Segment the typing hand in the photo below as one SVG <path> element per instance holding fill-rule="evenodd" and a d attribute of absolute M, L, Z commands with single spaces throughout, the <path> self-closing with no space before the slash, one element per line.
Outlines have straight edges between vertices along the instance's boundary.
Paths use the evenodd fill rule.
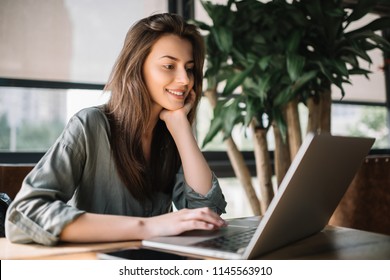
<path fill-rule="evenodd" d="M 217 213 L 206 207 L 205 208 L 189 209 L 184 209 L 174 212 L 154 217 L 148 218 L 145 220 L 145 224 L 148 229 L 147 231 L 150 235 L 150 237 L 155 236 L 164 236 L 177 235 L 190 230 L 214 230 L 226 226 L 226 223 Z"/>

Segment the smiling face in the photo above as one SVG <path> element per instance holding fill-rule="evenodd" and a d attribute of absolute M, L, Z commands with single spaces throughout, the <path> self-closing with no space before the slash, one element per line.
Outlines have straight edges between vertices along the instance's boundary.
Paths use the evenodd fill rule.
<path fill-rule="evenodd" d="M 174 35 L 164 35 L 155 42 L 143 65 L 143 74 L 147 88 L 152 100 L 153 110 L 157 110 L 161 111 L 162 109 L 175 110 L 182 108 L 184 106 L 185 100 L 194 85 L 194 79 L 193 70 L 194 66 L 192 44 L 187 40 Z"/>

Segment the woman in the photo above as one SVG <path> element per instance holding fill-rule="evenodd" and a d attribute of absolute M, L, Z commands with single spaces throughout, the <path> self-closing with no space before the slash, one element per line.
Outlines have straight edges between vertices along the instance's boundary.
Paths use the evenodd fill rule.
<path fill-rule="evenodd" d="M 62 134 L 24 181 L 20 191 L 7 211 L 6 234 L 11 241 L 20 243 L 35 242 L 52 246 L 60 241 L 75 242 L 105 242 L 147 238 L 155 236 L 174 235 L 193 229 L 214 230 L 226 225 L 219 215 L 225 211 L 226 203 L 216 178 L 208 166 L 193 136 L 191 127 L 202 88 L 202 71 L 204 59 L 204 48 L 202 38 L 194 26 L 186 23 L 179 16 L 168 14 L 157 14 L 139 21 L 128 32 L 123 48 L 115 65 L 105 90 L 111 91 L 110 100 L 105 106 L 85 109 L 73 116 Z M 172 212 L 172 201 L 179 210 Z"/>

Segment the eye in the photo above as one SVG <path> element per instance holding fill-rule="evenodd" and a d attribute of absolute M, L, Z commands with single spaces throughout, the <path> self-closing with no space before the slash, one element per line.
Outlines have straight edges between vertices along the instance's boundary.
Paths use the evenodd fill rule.
<path fill-rule="evenodd" d="M 193 74 L 194 70 L 194 68 L 192 67 L 190 68 L 186 68 L 187 73 L 192 74 Z"/>
<path fill-rule="evenodd" d="M 167 64 L 163 65 L 164 68 L 168 70 L 170 70 L 174 69 L 174 66 L 171 64 Z"/>

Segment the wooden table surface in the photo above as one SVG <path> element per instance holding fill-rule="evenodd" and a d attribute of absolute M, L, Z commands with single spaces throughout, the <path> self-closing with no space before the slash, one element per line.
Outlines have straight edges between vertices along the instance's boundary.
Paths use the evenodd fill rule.
<path fill-rule="evenodd" d="M 362 259 L 390 260 L 390 236 L 359 230 L 331 226 L 327 226 L 324 230 L 319 233 L 305 239 L 296 242 L 267 254 L 259 257 L 259 259 L 345 259 L 349 260 Z M 0 259 L 4 260 L 9 259 L 39 259 L 43 260 L 52 259 L 72 260 L 77 259 L 88 259 L 92 260 L 97 259 L 97 253 L 102 252 L 128 248 L 136 248 L 140 246 L 140 241 L 135 241 L 104 243 L 77 244 L 73 243 L 64 243 L 51 247 L 34 244 L 15 244 L 11 243 L 5 238 L 0 238 Z"/>

